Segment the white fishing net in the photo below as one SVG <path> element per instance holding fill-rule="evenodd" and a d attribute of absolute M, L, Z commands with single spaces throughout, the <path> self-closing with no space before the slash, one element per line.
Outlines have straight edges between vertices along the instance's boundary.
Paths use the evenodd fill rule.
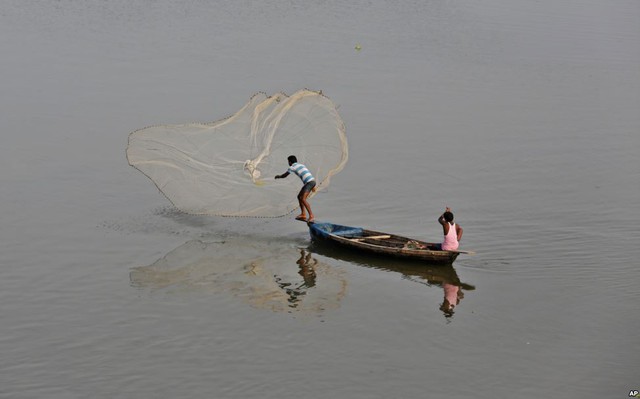
<path fill-rule="evenodd" d="M 286 179 L 275 180 L 274 176 L 285 172 L 288 167 L 287 156 L 293 155 L 310 170 L 316 179 L 318 189 L 327 188 L 331 176 L 343 169 L 348 157 L 348 149 L 344 125 L 332 101 L 318 92 L 302 90 L 290 96 L 280 93 L 269 97 L 263 93 L 255 94 L 247 104 L 231 117 L 217 122 L 202 124 L 167 125 L 148 127 L 131 133 L 127 149 L 128 162 L 150 178 L 167 198 L 178 208 L 186 213 L 231 216 L 275 217 L 287 215 L 299 206 L 296 197 L 303 183 L 293 173 Z"/>

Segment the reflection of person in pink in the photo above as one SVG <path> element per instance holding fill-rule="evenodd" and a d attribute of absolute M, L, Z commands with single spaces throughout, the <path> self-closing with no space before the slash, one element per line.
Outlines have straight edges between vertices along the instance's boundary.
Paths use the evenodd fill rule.
<path fill-rule="evenodd" d="M 459 225 L 453 222 L 454 216 L 449 207 L 446 207 L 445 212 L 438 218 L 438 222 L 443 226 L 444 240 L 441 245 L 439 249 L 446 250 L 457 250 L 459 246 L 459 242 L 462 238 L 463 230 Z"/>
<path fill-rule="evenodd" d="M 459 285 L 453 284 L 450 282 L 443 282 L 444 295 L 444 299 L 440 309 L 446 315 L 444 316 L 448 318 L 453 316 L 455 306 L 457 306 L 464 295 Z"/>

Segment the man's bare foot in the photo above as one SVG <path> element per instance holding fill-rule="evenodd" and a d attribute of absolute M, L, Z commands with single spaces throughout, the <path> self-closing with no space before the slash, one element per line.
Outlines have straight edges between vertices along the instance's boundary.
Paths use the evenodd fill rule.
<path fill-rule="evenodd" d="M 307 219 L 306 220 L 306 215 L 302 214 L 303 215 L 299 215 L 294 218 L 297 220 L 306 221 Z"/>

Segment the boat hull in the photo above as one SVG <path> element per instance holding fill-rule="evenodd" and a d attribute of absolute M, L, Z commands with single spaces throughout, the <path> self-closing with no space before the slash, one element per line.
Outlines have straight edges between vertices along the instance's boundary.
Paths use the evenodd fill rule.
<path fill-rule="evenodd" d="M 378 256 L 386 256 L 423 261 L 430 264 L 452 264 L 461 252 L 440 250 L 436 249 L 436 243 L 430 243 L 401 236 L 356 227 L 340 225 L 324 222 L 308 223 L 311 238 L 314 240 Z M 407 248 L 408 244 L 415 248 Z M 418 248 L 414 246 L 422 246 L 425 248 Z"/>

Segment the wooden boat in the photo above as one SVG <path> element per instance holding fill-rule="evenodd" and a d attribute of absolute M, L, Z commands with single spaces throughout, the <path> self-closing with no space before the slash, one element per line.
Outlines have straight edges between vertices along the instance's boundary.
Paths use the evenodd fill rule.
<path fill-rule="evenodd" d="M 429 263 L 452 264 L 460 253 L 471 254 L 471 251 L 453 251 L 437 249 L 437 243 L 430 243 L 401 236 L 356 227 L 340 225 L 325 222 L 308 223 L 310 234 L 313 240 L 334 244 L 359 251 L 382 255 L 387 255 L 401 258 L 425 261 Z"/>

